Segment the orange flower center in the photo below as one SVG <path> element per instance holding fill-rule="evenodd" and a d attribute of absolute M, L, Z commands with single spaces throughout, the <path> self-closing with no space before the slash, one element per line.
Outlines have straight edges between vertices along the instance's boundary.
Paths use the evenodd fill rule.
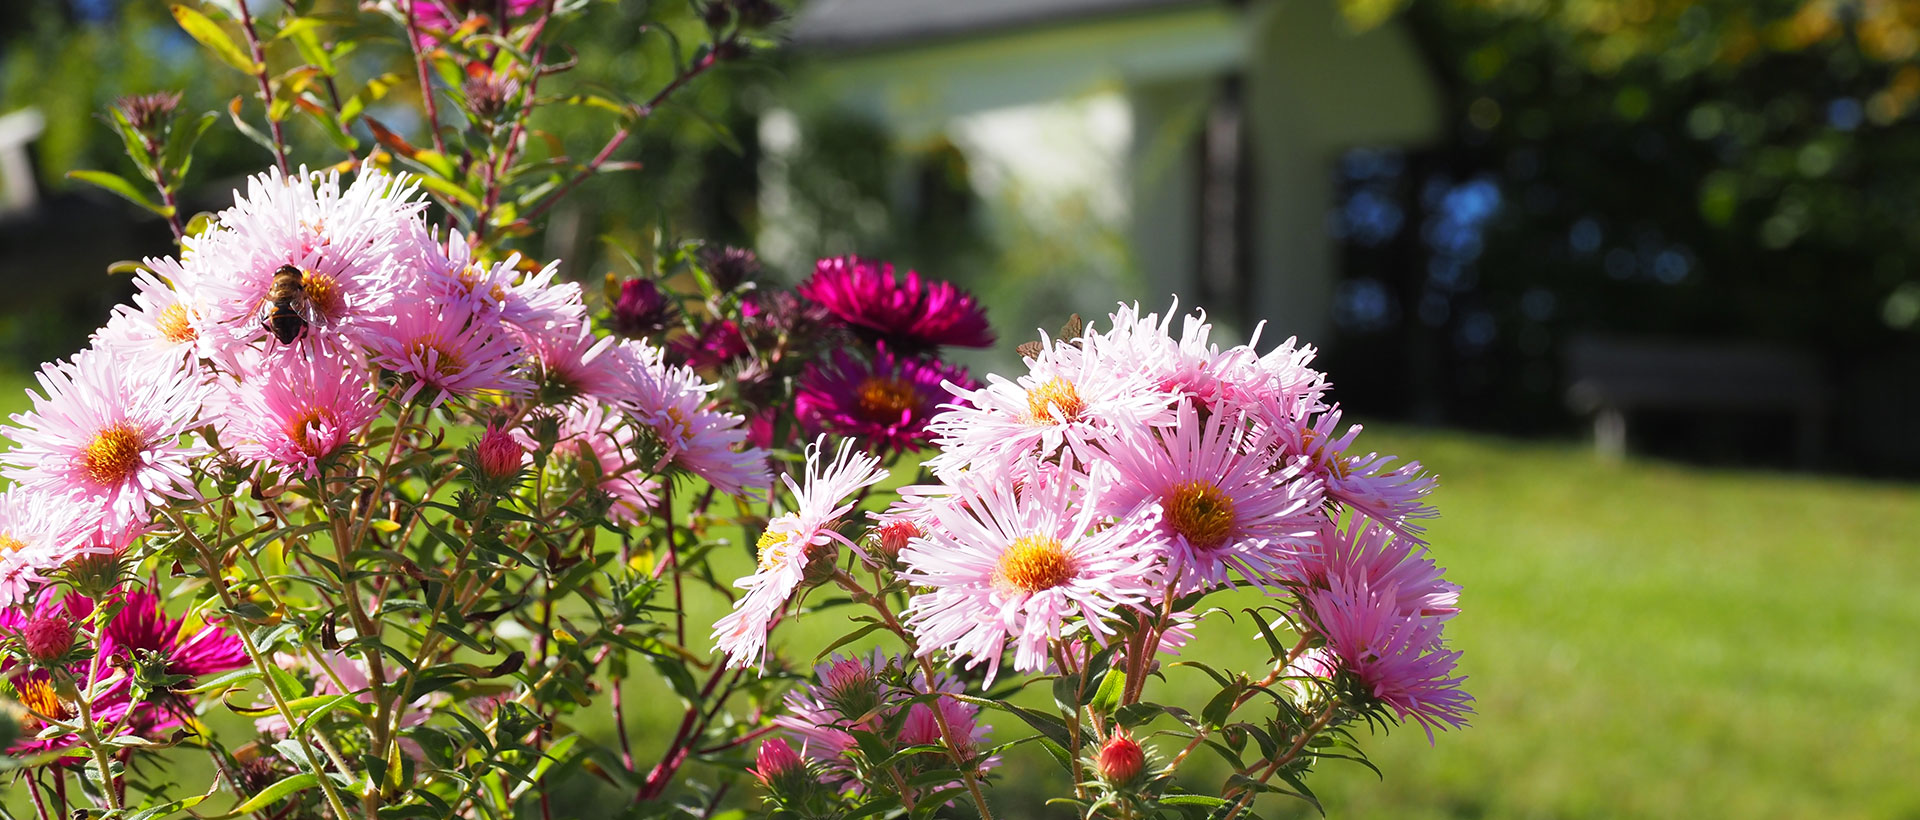
<path fill-rule="evenodd" d="M 436 338 L 426 337 L 414 341 L 409 348 L 410 356 L 422 366 L 431 366 L 436 377 L 444 378 L 459 374 L 465 367 L 464 361 Z"/>
<path fill-rule="evenodd" d="M 857 404 L 862 414 L 871 419 L 892 421 L 897 420 L 907 411 L 917 405 L 917 394 L 911 385 L 900 379 L 875 377 L 867 380 L 858 388 Z"/>
<path fill-rule="evenodd" d="M 1232 500 L 1216 485 L 1205 480 L 1197 479 L 1175 484 L 1161 499 L 1168 524 L 1193 546 L 1200 549 L 1212 549 L 1224 543 L 1232 531 L 1234 523 L 1234 506 Z"/>
<path fill-rule="evenodd" d="M 1009 596 L 1021 593 L 1037 593 L 1066 584 L 1073 577 L 1073 562 L 1058 539 L 1040 535 L 1033 535 L 1017 539 L 1003 551 L 992 577 L 991 582 L 995 590 Z"/>
<path fill-rule="evenodd" d="M 27 547 L 26 543 L 7 532 L 0 532 L 0 552 L 9 553 L 18 553 Z"/>
<path fill-rule="evenodd" d="M 312 427 L 318 424 L 331 424 L 334 420 L 331 414 L 319 408 L 309 408 L 289 422 L 287 432 L 290 439 L 303 452 L 309 456 L 317 458 L 327 455 L 327 451 L 322 449 L 323 443 L 313 437 Z"/>
<path fill-rule="evenodd" d="M 90 479 L 100 486 L 112 486 L 125 482 L 140 464 L 140 455 L 145 443 L 142 434 L 123 422 L 113 424 L 100 431 L 80 456 L 81 467 Z"/>
<path fill-rule="evenodd" d="M 1027 395 L 1029 412 L 1033 421 L 1043 423 L 1069 422 L 1078 420 L 1086 409 L 1086 403 L 1072 382 L 1064 378 L 1056 377 L 1028 391 Z"/>
<path fill-rule="evenodd" d="M 1314 463 L 1323 466 L 1338 478 L 1347 479 L 1350 475 L 1350 465 L 1343 459 L 1335 459 L 1329 460 L 1324 443 L 1320 441 L 1320 435 L 1312 428 L 1305 428 L 1301 430 L 1302 448 Z"/>
<path fill-rule="evenodd" d="M 176 303 L 164 307 L 156 321 L 157 329 L 164 339 L 175 344 L 190 342 L 197 338 L 197 333 L 190 323 L 187 309 L 184 304 Z"/>
<path fill-rule="evenodd" d="M 345 313 L 344 297 L 337 282 L 331 275 L 307 270 L 303 275 L 302 284 L 309 302 L 315 311 L 329 319 L 336 319 Z"/>
<path fill-rule="evenodd" d="M 41 678 L 24 681 L 18 685 L 19 702 L 37 715 L 49 717 L 60 720 L 66 720 L 70 717 L 64 704 L 56 693 L 51 681 Z"/>

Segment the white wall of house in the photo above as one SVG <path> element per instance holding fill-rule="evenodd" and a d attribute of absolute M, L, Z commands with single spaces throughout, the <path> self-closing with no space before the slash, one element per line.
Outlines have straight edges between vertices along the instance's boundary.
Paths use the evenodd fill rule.
<path fill-rule="evenodd" d="M 1079 197 L 1092 206 L 1085 212 L 1126 234 L 1131 259 L 1116 296 L 1162 305 L 1170 294 L 1195 292 L 1199 208 L 1196 139 L 1222 76 L 1236 72 L 1243 78 L 1251 197 L 1248 206 L 1249 316 L 1267 319 L 1269 338 L 1297 335 L 1311 341 L 1326 336 L 1337 260 L 1325 224 L 1334 193 L 1332 161 L 1346 148 L 1365 145 L 1407 145 L 1435 139 L 1441 128 L 1439 95 L 1405 32 L 1391 25 L 1355 33 L 1331 0 L 1279 0 L 1236 7 L 1202 5 L 857 55 L 818 55 L 799 79 L 834 105 L 875 119 L 904 142 L 943 133 L 964 150 L 994 225 L 1030 227 L 1066 198 Z M 778 202 L 766 202 L 768 224 L 779 223 Z"/>

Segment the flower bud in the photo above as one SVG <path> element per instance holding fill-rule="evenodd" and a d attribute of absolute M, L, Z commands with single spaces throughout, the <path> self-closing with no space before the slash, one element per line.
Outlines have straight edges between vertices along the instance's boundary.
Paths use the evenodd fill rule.
<path fill-rule="evenodd" d="M 799 756 L 784 739 L 776 738 L 761 742 L 757 755 L 757 768 L 748 769 L 762 785 L 776 795 L 787 796 L 805 786 L 810 779 L 803 762 Z"/>
<path fill-rule="evenodd" d="M 148 94 L 122 97 L 115 102 L 115 107 L 135 129 L 150 137 L 157 136 L 169 120 L 181 101 L 181 94 L 177 92 L 157 92 Z"/>
<path fill-rule="evenodd" d="M 897 519 L 887 523 L 876 529 L 876 541 L 882 553 L 891 558 L 896 558 L 905 548 L 911 539 L 919 537 L 925 534 L 914 522 L 904 519 Z"/>
<path fill-rule="evenodd" d="M 760 263 L 755 254 L 750 250 L 729 246 L 719 250 L 707 249 L 702 255 L 702 261 L 716 289 L 725 292 L 730 292 L 755 279 L 760 271 Z"/>
<path fill-rule="evenodd" d="M 483 476 L 492 481 L 506 481 L 512 479 L 523 467 L 526 457 L 526 450 L 514 436 L 505 430 L 490 424 L 476 445 L 476 459 Z"/>
<path fill-rule="evenodd" d="M 74 629 L 72 623 L 63 615 L 49 616 L 37 616 L 29 620 L 21 630 L 22 642 L 30 658 L 41 664 L 51 664 L 65 657 L 72 648 L 74 641 Z"/>
<path fill-rule="evenodd" d="M 519 93 L 520 85 L 517 80 L 503 72 L 486 71 L 469 77 L 463 84 L 468 109 L 482 121 L 494 121 L 506 112 Z"/>
<path fill-rule="evenodd" d="M 1096 759 L 1096 767 L 1101 778 L 1110 784 L 1119 785 L 1131 782 L 1140 776 L 1145 766 L 1145 756 L 1143 748 L 1123 731 L 1118 731 L 1102 746 Z"/>
<path fill-rule="evenodd" d="M 650 336 L 665 330 L 672 317 L 672 305 L 666 293 L 652 280 L 635 278 L 621 283 L 619 295 L 614 304 L 612 314 L 614 330 L 619 334 L 631 337 Z"/>

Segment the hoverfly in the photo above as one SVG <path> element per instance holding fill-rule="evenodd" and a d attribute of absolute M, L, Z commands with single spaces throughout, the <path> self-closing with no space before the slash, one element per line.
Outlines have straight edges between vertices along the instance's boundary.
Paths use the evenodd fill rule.
<path fill-rule="evenodd" d="M 304 335 L 316 319 L 304 285 L 302 269 L 292 265 L 283 265 L 274 273 L 268 293 L 260 312 L 260 325 L 272 334 L 281 344 L 290 345 Z"/>

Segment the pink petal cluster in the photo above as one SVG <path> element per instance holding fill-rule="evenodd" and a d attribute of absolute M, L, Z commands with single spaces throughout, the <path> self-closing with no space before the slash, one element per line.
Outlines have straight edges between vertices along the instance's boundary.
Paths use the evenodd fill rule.
<path fill-rule="evenodd" d="M 816 668 L 813 683 L 789 691 L 782 702 L 786 711 L 773 719 L 773 723 L 801 745 L 802 755 L 815 763 L 822 783 L 844 791 L 865 791 L 849 755 L 858 750 L 852 732 L 885 732 L 890 725 L 899 727 L 889 739 L 899 747 L 946 744 L 933 711 L 936 707 L 954 733 L 962 756 L 971 756 L 986 747 L 991 727 L 979 721 L 979 707 L 952 697 L 938 697 L 930 703 L 908 701 L 925 693 L 964 694 L 965 688 L 958 679 L 942 672 L 930 686 L 924 672 L 910 670 L 907 661 L 877 649 L 864 656 L 834 656 Z M 999 758 L 990 756 L 972 760 L 976 773 L 982 774 L 999 764 Z"/>

